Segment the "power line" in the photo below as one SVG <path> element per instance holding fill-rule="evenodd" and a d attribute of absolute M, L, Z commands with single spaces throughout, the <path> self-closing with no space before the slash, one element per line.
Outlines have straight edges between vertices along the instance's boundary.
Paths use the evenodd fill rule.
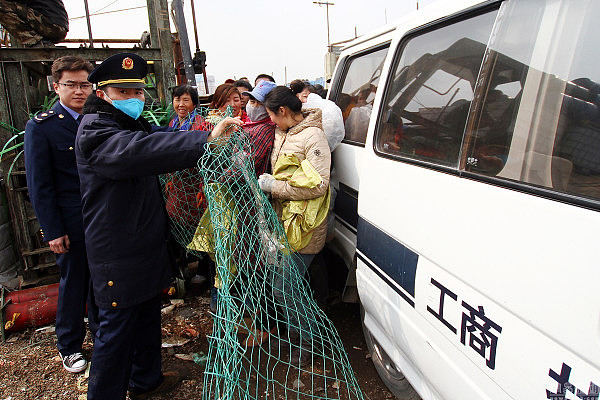
<path fill-rule="evenodd" d="M 97 13 L 105 9 L 118 2 L 120 0 L 115 0 L 113 1 L 107 5 L 97 10 L 92 13 L 93 14 Z"/>
<path fill-rule="evenodd" d="M 93 16 L 106 14 L 120 12 L 124 11 L 128 11 L 136 9 L 147 8 L 147 6 L 137 6 L 139 7 L 134 7 L 116 10 L 103 12 L 99 12 L 90 14 L 90 16 Z M 84 16 L 76 17 L 68 19 L 70 20 L 74 20 L 86 18 L 85 14 Z"/>

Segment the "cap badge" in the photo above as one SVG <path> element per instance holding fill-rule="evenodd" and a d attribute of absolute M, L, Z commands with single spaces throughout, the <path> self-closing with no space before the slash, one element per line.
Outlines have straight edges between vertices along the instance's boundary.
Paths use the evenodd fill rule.
<path fill-rule="evenodd" d="M 132 59 L 128 57 L 127 57 L 123 59 L 122 64 L 122 68 L 126 70 L 130 70 L 133 68 L 134 64 Z"/>

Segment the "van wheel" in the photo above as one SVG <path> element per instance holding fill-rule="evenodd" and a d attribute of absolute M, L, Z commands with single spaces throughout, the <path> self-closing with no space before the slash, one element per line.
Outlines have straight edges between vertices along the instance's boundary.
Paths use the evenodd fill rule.
<path fill-rule="evenodd" d="M 364 310 L 361 305 L 361 318 L 364 336 L 372 360 L 376 370 L 384 383 L 387 387 L 398 400 L 421 400 L 421 398 L 405 377 L 403 373 L 396 367 L 390 358 L 373 337 L 371 333 L 364 324 Z"/>

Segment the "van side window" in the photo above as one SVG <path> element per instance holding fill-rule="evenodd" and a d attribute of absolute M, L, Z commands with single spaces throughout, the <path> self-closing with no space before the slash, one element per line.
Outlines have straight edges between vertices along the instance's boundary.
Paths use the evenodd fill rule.
<path fill-rule="evenodd" d="M 341 90 L 334 94 L 334 101 L 342 111 L 345 129 L 345 142 L 364 145 L 376 91 L 378 88 L 383 64 L 389 45 L 374 50 L 348 58 L 339 86 Z"/>
<path fill-rule="evenodd" d="M 494 10 L 468 19 L 444 25 L 437 29 L 410 37 L 398 47 L 399 51 L 395 56 L 394 66 L 390 75 L 376 131 L 376 151 L 386 154 L 425 161 L 457 168 L 464 130 L 472 100 L 481 64 L 497 12 Z"/>
<path fill-rule="evenodd" d="M 503 17 L 497 25 L 487 52 L 481 75 L 481 93 L 475 94 L 483 100 L 473 114 L 464 145 L 464 167 L 466 171 L 512 181 L 577 196 L 600 200 L 600 77 L 598 43 L 600 35 L 600 3 L 591 1 L 579 2 L 560 1 L 560 13 L 552 14 L 544 13 L 546 1 L 537 0 L 528 2 L 507 2 Z"/>

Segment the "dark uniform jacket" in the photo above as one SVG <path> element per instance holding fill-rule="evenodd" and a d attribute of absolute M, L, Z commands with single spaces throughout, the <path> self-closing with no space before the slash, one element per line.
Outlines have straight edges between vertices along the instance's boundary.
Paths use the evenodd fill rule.
<path fill-rule="evenodd" d="M 79 179 L 74 152 L 75 140 L 78 125 L 71 115 L 57 102 L 53 108 L 46 112 L 39 113 L 26 124 L 24 141 L 26 173 L 29 195 L 39 222 L 44 240 L 49 241 L 68 234 L 70 240 L 84 240 Z"/>
<path fill-rule="evenodd" d="M 172 272 L 171 262 L 167 249 L 168 222 L 157 174 L 194 167 L 204 150 L 208 133 L 196 131 L 185 135 L 171 131 L 158 131 L 153 133 L 150 124 L 140 116 L 136 121 L 97 96 L 91 94 L 84 108 L 84 117 L 79 128 L 76 141 L 76 154 L 81 183 L 86 244 L 96 303 L 101 308 L 126 308 L 148 300 L 157 295 L 168 285 Z"/>

